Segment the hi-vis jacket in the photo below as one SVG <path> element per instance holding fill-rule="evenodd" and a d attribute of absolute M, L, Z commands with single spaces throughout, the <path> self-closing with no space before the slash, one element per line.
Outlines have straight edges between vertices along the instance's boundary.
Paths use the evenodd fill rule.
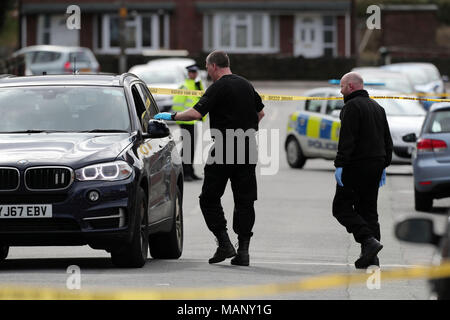
<path fill-rule="evenodd" d="M 199 101 L 200 97 L 190 96 L 176 95 L 173 99 L 173 103 L 172 110 L 176 112 L 182 112 L 192 107 Z M 179 88 L 185 90 L 204 90 L 203 84 L 200 80 L 196 82 L 195 80 L 190 79 L 186 79 L 184 84 Z M 195 124 L 196 120 L 190 121 L 176 121 L 177 124 Z"/>

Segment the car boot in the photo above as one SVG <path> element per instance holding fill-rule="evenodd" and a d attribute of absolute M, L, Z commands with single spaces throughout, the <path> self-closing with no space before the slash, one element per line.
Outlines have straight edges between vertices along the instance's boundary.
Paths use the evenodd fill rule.
<path fill-rule="evenodd" d="M 231 265 L 249 266 L 249 245 L 250 241 L 249 237 L 244 239 L 239 239 L 239 246 L 237 251 L 237 255 L 231 260 Z"/>
<path fill-rule="evenodd" d="M 360 258 L 356 261 L 355 262 L 355 267 L 358 269 L 365 269 L 373 263 L 375 258 L 380 250 L 384 247 L 383 246 L 379 241 L 372 237 L 362 243 L 362 247 L 361 254 Z"/>
<path fill-rule="evenodd" d="M 218 247 L 213 257 L 209 259 L 209 263 L 212 264 L 221 262 L 228 258 L 234 257 L 236 254 L 236 250 L 235 250 L 233 245 L 230 240 L 228 234 L 226 230 L 223 230 L 216 233 L 215 234 L 218 243 Z"/>

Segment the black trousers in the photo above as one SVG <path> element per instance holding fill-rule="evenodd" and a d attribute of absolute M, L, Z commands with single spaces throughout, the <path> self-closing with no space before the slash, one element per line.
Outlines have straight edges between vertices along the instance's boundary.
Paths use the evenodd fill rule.
<path fill-rule="evenodd" d="M 181 156 L 182 157 L 184 176 L 191 176 L 194 172 L 193 168 L 193 164 L 195 153 L 195 125 L 184 124 L 180 124 L 180 128 L 186 130 L 187 132 L 183 131 L 183 136 Z M 186 134 L 190 134 L 190 138 L 185 136 Z M 185 158 L 186 152 L 187 154 Z"/>
<path fill-rule="evenodd" d="M 377 203 L 379 185 L 384 165 L 384 161 L 373 160 L 365 163 L 343 168 L 342 179 L 343 187 L 337 185 L 332 209 L 333 215 L 347 230 L 347 232 L 352 233 L 357 243 L 363 243 L 368 237 L 373 237 L 380 241 L 381 240 L 380 227 L 378 220 Z"/>
<path fill-rule="evenodd" d="M 216 233 L 222 230 L 227 230 L 227 223 L 221 203 L 221 198 L 225 190 L 228 180 L 230 180 L 235 204 L 233 215 L 233 231 L 237 234 L 239 239 L 248 239 L 253 235 L 252 230 L 255 220 L 254 202 L 257 198 L 257 186 L 255 170 L 256 165 L 244 164 L 217 164 L 207 164 L 204 171 L 205 175 L 204 181 L 200 197 L 200 205 L 206 224 L 211 232 Z"/>

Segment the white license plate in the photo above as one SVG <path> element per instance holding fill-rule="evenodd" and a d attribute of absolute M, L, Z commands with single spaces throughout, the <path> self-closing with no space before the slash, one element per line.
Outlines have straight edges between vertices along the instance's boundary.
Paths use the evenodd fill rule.
<path fill-rule="evenodd" d="M 26 205 L 0 205 L 0 218 L 52 218 L 52 205 L 41 204 L 37 205 L 28 204 Z"/>

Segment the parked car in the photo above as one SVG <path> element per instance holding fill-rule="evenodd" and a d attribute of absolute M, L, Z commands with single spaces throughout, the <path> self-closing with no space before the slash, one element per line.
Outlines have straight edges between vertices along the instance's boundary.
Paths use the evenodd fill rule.
<path fill-rule="evenodd" d="M 13 53 L 13 57 L 18 56 L 22 54 L 25 55 L 26 65 L 26 70 L 25 75 L 42 75 L 43 73 L 50 74 L 71 74 L 75 71 L 81 73 L 97 73 L 101 70 L 99 64 L 95 56 L 89 48 L 79 47 L 71 47 L 51 45 L 37 45 L 23 48 Z"/>
<path fill-rule="evenodd" d="M 450 197 L 450 103 L 436 103 L 430 109 L 423 124 L 420 134 L 411 132 L 403 137 L 403 140 L 409 143 L 417 143 L 412 153 L 412 157 L 414 180 L 415 210 L 426 211 L 431 210 L 434 199 Z"/>
<path fill-rule="evenodd" d="M 413 85 L 408 77 L 402 73 L 388 70 L 384 70 L 378 67 L 360 67 L 356 68 L 353 68 L 352 71 L 356 72 L 362 76 L 365 83 L 378 83 L 381 85 L 365 85 L 366 88 L 370 88 L 382 90 L 386 90 L 395 91 L 399 93 L 406 94 L 414 94 L 415 90 Z"/>
<path fill-rule="evenodd" d="M 164 58 L 160 59 L 156 59 L 152 60 L 146 64 L 133 66 L 128 72 L 135 74 L 139 77 L 149 86 L 157 88 L 161 88 L 178 89 L 184 82 L 187 77 L 187 72 L 186 67 L 195 64 L 195 60 L 188 58 Z M 170 111 L 173 104 L 173 96 L 160 94 L 155 94 L 154 96 L 159 108 L 163 111 Z M 199 73 L 199 77 L 202 81 L 206 89 L 206 71 L 200 69 Z"/>
<path fill-rule="evenodd" d="M 288 164 L 294 168 L 302 168 L 308 158 L 320 158 L 334 160 L 337 152 L 340 126 L 339 114 L 344 104 L 343 100 L 305 100 L 300 103 L 297 111 L 289 116 L 288 126 L 285 147 Z M 394 146 L 392 162 L 400 164 L 411 164 L 411 154 L 414 144 L 403 142 L 402 136 L 410 132 L 419 132 L 426 114 L 418 101 L 406 100 L 380 99 L 376 102 L 385 108 Z M 339 88 L 331 87 L 324 87 L 308 91 L 303 95 L 314 97 L 341 97 Z M 369 94 L 375 96 L 395 96 L 399 93 L 389 91 L 369 89 Z"/>
<path fill-rule="evenodd" d="M 435 263 L 436 266 L 450 262 L 450 216 L 448 216 L 444 233 L 441 235 L 435 234 L 433 220 L 426 218 L 409 218 L 397 223 L 395 227 L 395 235 L 400 240 L 414 243 L 425 244 L 432 244 L 437 248 L 438 252 L 437 252 L 439 259 Z M 432 279 L 430 280 L 431 292 L 436 295 L 438 300 L 450 300 L 450 277 L 442 277 L 444 278 Z"/>
<path fill-rule="evenodd" d="M 159 111 L 154 100 L 145 83 L 132 74 L 117 75 L 60 75 L 24 77 L 9 77 L 0 79 L 0 111 L 2 117 L 0 131 L 0 261 L 6 258 L 10 246 L 88 245 L 95 249 L 110 251 L 113 263 L 120 267 L 141 267 L 145 264 L 149 249 L 154 258 L 178 258 L 183 252 L 183 222 L 182 209 L 183 181 L 181 160 L 168 126 L 162 121 L 151 119 Z"/>
<path fill-rule="evenodd" d="M 386 70 L 390 70 L 400 72 L 406 75 L 410 80 L 413 85 L 416 92 L 423 94 L 431 95 L 431 98 L 439 98 L 441 93 L 445 93 L 445 87 L 444 83 L 443 78 L 440 74 L 439 70 L 431 63 L 416 63 L 411 62 L 407 63 L 396 63 L 387 65 L 380 67 Z M 423 104 L 427 111 L 434 102 L 424 101 Z M 437 96 L 433 96 L 434 93 Z"/>

